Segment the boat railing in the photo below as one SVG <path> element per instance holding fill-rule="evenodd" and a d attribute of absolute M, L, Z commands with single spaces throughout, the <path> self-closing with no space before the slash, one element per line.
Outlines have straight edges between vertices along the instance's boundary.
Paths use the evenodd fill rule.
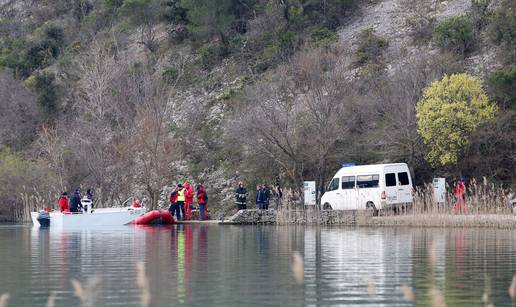
<path fill-rule="evenodd" d="M 134 201 L 135 197 L 132 196 L 130 197 L 122 203 L 122 207 L 126 207 L 128 206 L 127 203 Z"/>

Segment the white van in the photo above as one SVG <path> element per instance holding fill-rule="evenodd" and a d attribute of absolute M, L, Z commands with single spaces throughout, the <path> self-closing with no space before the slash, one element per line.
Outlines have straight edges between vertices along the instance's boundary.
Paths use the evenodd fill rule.
<path fill-rule="evenodd" d="M 381 164 L 343 167 L 337 172 L 328 186 L 327 190 L 321 198 L 321 202 L 323 209 L 327 210 L 331 209 L 338 210 L 363 209 L 372 208 L 376 211 L 382 209 L 393 208 L 403 204 L 411 204 L 413 200 L 412 193 L 412 182 L 410 172 L 406 163 L 396 163 L 394 164 Z"/>

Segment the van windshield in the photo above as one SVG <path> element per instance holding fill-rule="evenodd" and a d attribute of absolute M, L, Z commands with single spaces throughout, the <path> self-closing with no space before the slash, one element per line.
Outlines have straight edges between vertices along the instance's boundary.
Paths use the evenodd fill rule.
<path fill-rule="evenodd" d="M 339 178 L 333 178 L 333 179 L 328 186 L 327 191 L 330 191 L 337 190 L 339 186 Z"/>
<path fill-rule="evenodd" d="M 361 175 L 357 176 L 357 187 L 360 188 L 371 188 L 378 187 L 379 185 L 379 177 L 378 173 L 373 175 Z"/>

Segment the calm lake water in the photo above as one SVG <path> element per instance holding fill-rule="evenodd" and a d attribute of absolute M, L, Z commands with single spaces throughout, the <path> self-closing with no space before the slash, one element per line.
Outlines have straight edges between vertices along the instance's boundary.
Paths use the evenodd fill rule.
<path fill-rule="evenodd" d="M 49 293 L 56 292 L 56 306 L 77 306 L 81 303 L 74 295 L 70 280 L 74 278 L 85 284 L 93 278 L 100 278 L 100 285 L 95 295 L 99 306 L 138 306 L 140 292 L 136 286 L 136 263 L 143 260 L 149 277 L 153 306 L 189 305 L 194 306 L 326 306 L 334 305 L 381 306 L 430 306 L 429 289 L 436 287 L 443 293 L 447 306 L 482 306 L 482 294 L 487 291 L 494 306 L 509 306 L 511 302 L 508 291 L 516 266 L 516 232 L 507 230 L 475 229 L 359 228 L 335 228 L 255 226 L 181 225 L 171 227 L 151 228 L 122 227 L 105 229 L 56 232 L 27 226 L 0 226 L 0 293 L 8 292 L 12 295 L 8 306 L 45 306 Z M 304 256 L 304 284 L 299 285 L 294 280 L 291 269 L 292 255 L 297 250 Z M 416 303 L 405 302 L 401 290 L 402 284 L 414 288 Z"/>

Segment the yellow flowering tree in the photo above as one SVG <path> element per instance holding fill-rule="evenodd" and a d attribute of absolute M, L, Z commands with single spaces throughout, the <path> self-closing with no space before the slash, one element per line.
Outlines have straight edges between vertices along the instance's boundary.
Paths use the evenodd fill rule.
<path fill-rule="evenodd" d="M 490 102 L 482 87 L 482 81 L 464 73 L 460 74 L 446 75 L 440 80 L 432 82 L 430 86 L 425 89 L 423 97 L 417 104 L 416 111 L 418 130 L 429 149 L 427 160 L 434 166 L 456 165 L 461 154 L 469 142 L 471 135 L 478 126 L 494 119 L 498 107 Z"/>

